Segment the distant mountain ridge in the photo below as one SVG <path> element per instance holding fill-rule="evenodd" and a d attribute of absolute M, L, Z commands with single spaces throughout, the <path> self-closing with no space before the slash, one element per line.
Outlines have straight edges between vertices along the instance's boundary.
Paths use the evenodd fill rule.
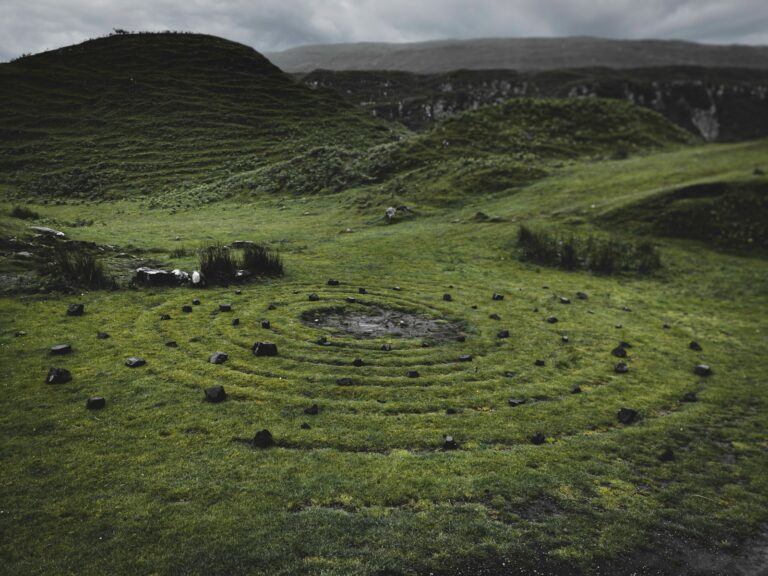
<path fill-rule="evenodd" d="M 500 38 L 465 40 L 444 40 L 402 44 L 382 43 L 355 43 L 302 46 L 279 52 L 264 53 L 266 57 L 283 70 L 290 73 L 309 72 L 316 69 L 335 70 L 392 70 L 422 73 L 438 73 L 461 69 L 493 69 L 544 70 L 591 67 L 626 68 L 643 68 L 661 66 L 700 66 L 704 67 L 768 69 L 768 46 L 724 45 L 712 45 L 676 40 L 620 40 L 589 37 L 564 37 L 560 38 Z"/>

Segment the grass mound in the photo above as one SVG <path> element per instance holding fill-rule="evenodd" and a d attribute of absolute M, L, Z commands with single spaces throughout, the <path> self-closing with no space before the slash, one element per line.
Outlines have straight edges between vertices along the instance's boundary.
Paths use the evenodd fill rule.
<path fill-rule="evenodd" d="M 222 244 L 218 244 L 201 248 L 199 252 L 199 269 L 208 282 L 216 284 L 227 284 L 238 278 L 238 273 L 244 273 L 243 276 L 261 277 L 266 276 L 279 276 L 283 274 L 283 264 L 280 256 L 264 246 L 256 244 L 245 244 L 239 249 L 233 249 Z"/>

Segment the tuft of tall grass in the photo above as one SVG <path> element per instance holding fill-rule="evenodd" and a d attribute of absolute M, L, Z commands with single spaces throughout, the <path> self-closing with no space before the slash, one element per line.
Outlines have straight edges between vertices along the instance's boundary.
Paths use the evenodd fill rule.
<path fill-rule="evenodd" d="M 23 206 L 15 206 L 10 212 L 10 216 L 15 218 L 31 220 L 40 219 L 41 215 L 33 210 L 30 209 Z"/>
<path fill-rule="evenodd" d="M 55 244 L 52 250 L 52 258 L 46 271 L 51 279 L 53 284 L 61 288 L 80 287 L 95 289 L 112 288 L 116 286 L 115 280 L 106 274 L 103 264 L 97 259 L 95 255 L 86 251 L 71 248 L 65 244 Z"/>
<path fill-rule="evenodd" d="M 199 269 L 209 283 L 225 285 L 235 280 L 238 271 L 243 271 L 249 276 L 279 276 L 283 274 L 283 264 L 279 255 L 267 247 L 256 244 L 248 244 L 236 250 L 217 242 L 217 244 L 201 248 L 199 252 Z"/>

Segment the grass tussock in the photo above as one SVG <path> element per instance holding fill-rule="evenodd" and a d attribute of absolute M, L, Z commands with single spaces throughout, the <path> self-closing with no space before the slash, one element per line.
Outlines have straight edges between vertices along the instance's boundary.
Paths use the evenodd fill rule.
<path fill-rule="evenodd" d="M 41 215 L 33 210 L 23 206 L 15 206 L 9 213 L 11 217 L 21 219 L 29 220 L 33 220 L 40 219 Z"/>
<path fill-rule="evenodd" d="M 218 284 L 227 284 L 242 276 L 238 276 L 238 272 L 243 271 L 245 276 L 279 276 L 283 274 L 283 264 L 279 255 L 267 247 L 256 244 L 249 244 L 239 248 L 232 248 L 219 243 L 214 245 L 204 247 L 199 250 L 199 268 L 209 283 Z"/>
<path fill-rule="evenodd" d="M 53 247 L 51 260 L 48 265 L 46 271 L 53 284 L 60 288 L 69 288 L 73 287 L 94 289 L 115 288 L 115 280 L 108 276 L 103 265 L 93 253 L 71 248 L 63 244 L 57 244 Z"/>
<path fill-rule="evenodd" d="M 517 242 L 520 260 L 571 271 L 578 270 L 587 270 L 601 274 L 634 273 L 642 275 L 649 275 L 661 268 L 661 259 L 658 251 L 650 242 L 632 242 L 592 235 L 585 237 L 578 237 L 574 235 L 562 235 L 543 230 L 535 230 L 525 226 L 520 226 Z"/>

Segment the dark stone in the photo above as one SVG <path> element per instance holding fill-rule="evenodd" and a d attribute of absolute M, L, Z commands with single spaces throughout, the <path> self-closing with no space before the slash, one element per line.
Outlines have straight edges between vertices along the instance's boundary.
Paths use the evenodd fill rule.
<path fill-rule="evenodd" d="M 631 312 L 631 308 L 627 307 L 628 306 L 623 306 L 622 310 L 626 312 Z"/>
<path fill-rule="evenodd" d="M 188 305 L 183 305 L 181 309 L 183 313 L 191 313 L 193 310 L 192 306 Z"/>
<path fill-rule="evenodd" d="M 559 300 L 561 304 L 571 304 L 571 300 L 569 298 L 565 297 L 560 297 Z"/>
<path fill-rule="evenodd" d="M 698 401 L 696 392 L 691 391 L 684 394 L 681 399 L 681 402 L 694 402 Z"/>
<path fill-rule="evenodd" d="M 622 374 L 626 373 L 630 370 L 629 369 L 627 364 L 623 362 L 620 362 L 615 365 L 614 370 L 615 373 Z"/>
<path fill-rule="evenodd" d="M 469 362 L 473 360 L 473 356 L 471 355 L 463 355 L 459 357 L 459 361 L 462 362 Z"/>
<path fill-rule="evenodd" d="M 554 316 L 551 316 L 546 319 L 546 323 L 553 324 L 558 322 L 558 318 Z"/>
<path fill-rule="evenodd" d="M 515 398 L 511 398 L 509 399 L 508 400 L 508 405 L 512 407 L 516 407 L 525 404 L 526 400 L 524 399 Z"/>
<path fill-rule="evenodd" d="M 172 340 L 168 341 L 165 344 L 166 347 L 174 348 L 178 347 L 178 345 L 176 341 Z"/>
<path fill-rule="evenodd" d="M 309 407 L 304 409 L 304 414 L 307 415 L 317 415 L 319 412 L 319 407 L 317 404 L 313 404 L 313 405 Z"/>
<path fill-rule="evenodd" d="M 423 348 L 427 348 L 431 347 L 431 343 L 426 341 L 424 342 L 422 342 L 421 347 Z"/>
<path fill-rule="evenodd" d="M 492 296 L 492 300 L 496 301 L 500 301 L 504 299 L 504 295 L 498 293 L 494 293 Z"/>
<path fill-rule="evenodd" d="M 313 293 L 308 296 L 309 301 L 319 301 L 320 299 L 320 298 L 317 294 Z"/>
<path fill-rule="evenodd" d="M 329 286 L 338 286 L 339 284 L 339 280 L 335 279 L 328 279 L 327 284 Z"/>
<path fill-rule="evenodd" d="M 352 365 L 356 367 L 360 367 L 364 364 L 363 360 L 359 358 L 355 358 L 352 363 Z"/>
<path fill-rule="evenodd" d="M 252 351 L 255 356 L 277 356 L 278 352 L 277 345 L 273 343 L 265 342 L 255 342 L 252 347 Z"/>
<path fill-rule="evenodd" d="M 223 386 L 215 386 L 209 387 L 205 389 L 205 400 L 212 403 L 218 403 L 224 401 L 226 398 L 226 393 Z"/>
<path fill-rule="evenodd" d="M 472 304 L 471 309 L 475 310 L 479 308 L 478 307 L 477 305 L 473 305 Z"/>
<path fill-rule="evenodd" d="M 277 308 L 276 304 L 272 303 L 270 303 L 267 308 L 267 310 L 276 310 Z"/>
<path fill-rule="evenodd" d="M 143 358 L 135 357 L 130 357 L 126 360 L 125 365 L 131 368 L 134 368 L 143 366 L 147 363 Z"/>
<path fill-rule="evenodd" d="M 67 309 L 66 314 L 68 316 L 82 316 L 84 312 L 84 304 L 70 304 Z"/>
<path fill-rule="evenodd" d="M 509 338 L 510 335 L 509 330 L 503 329 L 505 330 L 500 330 L 497 334 L 497 338 Z"/>
<path fill-rule="evenodd" d="M 663 329 L 669 329 L 671 328 L 670 325 L 665 323 L 664 325 L 663 323 Z"/>
<path fill-rule="evenodd" d="M 454 450 L 458 448 L 458 444 L 457 443 L 453 438 L 452 436 L 447 435 L 444 439 L 443 449 L 446 450 Z"/>
<path fill-rule="evenodd" d="M 541 367 L 545 366 L 545 360 L 541 359 L 537 359 L 535 362 L 535 366 Z"/>
<path fill-rule="evenodd" d="M 275 445 L 274 440 L 272 434 L 266 429 L 257 432 L 253 440 L 253 446 L 257 448 L 268 448 Z"/>
<path fill-rule="evenodd" d="M 315 342 L 319 345 L 325 346 L 329 346 L 331 344 L 330 343 L 327 338 L 328 337 L 322 336 Z"/>
<path fill-rule="evenodd" d="M 632 345 L 629 343 L 625 341 L 620 341 L 618 345 L 620 347 L 625 349 L 632 348 Z"/>
<path fill-rule="evenodd" d="M 242 294 L 242 290 L 240 289 L 236 289 L 235 292 L 236 295 L 240 295 Z"/>
<path fill-rule="evenodd" d="M 104 332 L 98 332 L 97 335 L 97 339 L 103 340 L 106 339 L 110 338 L 110 336 L 108 333 Z"/>
<path fill-rule="evenodd" d="M 21 330 L 17 331 L 14 334 L 15 337 L 22 337 L 26 335 L 26 332 Z"/>
<path fill-rule="evenodd" d="M 232 305 L 230 304 L 219 304 L 219 311 L 222 312 L 231 312 L 232 310 Z"/>
<path fill-rule="evenodd" d="M 493 313 L 489 315 L 489 319 L 500 321 L 501 319 L 499 315 L 495 313 Z"/>
<path fill-rule="evenodd" d="M 588 295 L 586 293 L 582 292 L 578 292 L 577 291 L 576 296 L 579 300 L 586 300 L 588 299 Z"/>
<path fill-rule="evenodd" d="M 228 360 L 228 354 L 221 352 L 216 352 L 209 357 L 209 363 L 214 364 L 222 364 Z"/>
<path fill-rule="evenodd" d="M 450 407 L 446 409 L 445 412 L 448 415 L 455 415 L 457 412 L 458 411 L 454 408 Z"/>
<path fill-rule="evenodd" d="M 264 329 L 270 329 L 271 327 L 271 325 L 269 320 L 262 320 L 261 323 L 261 327 Z"/>
<path fill-rule="evenodd" d="M 402 290 L 401 287 L 396 285 L 392 289 L 395 291 L 400 291 Z"/>
<path fill-rule="evenodd" d="M 106 404 L 105 398 L 101 397 L 91 397 L 86 400 L 86 408 L 92 410 L 96 410 L 104 408 Z"/>
<path fill-rule="evenodd" d="M 566 343 L 570 342 L 569 341 L 569 336 L 567 335 L 562 335 L 561 338 L 561 342 Z"/>
<path fill-rule="evenodd" d="M 544 444 L 546 440 L 546 437 L 543 433 L 539 432 L 535 433 L 537 434 L 532 435 L 529 439 L 531 443 L 535 445 L 539 445 Z"/>
<path fill-rule="evenodd" d="M 64 355 L 72 353 L 72 348 L 70 344 L 61 344 L 59 345 L 55 345 L 50 348 L 50 353 L 53 355 Z"/>
<path fill-rule="evenodd" d="M 700 364 L 694 367 L 694 372 L 696 375 L 704 377 L 712 375 L 712 370 L 710 366 L 705 364 Z"/>
<path fill-rule="evenodd" d="M 466 336 L 464 335 L 460 335 L 456 337 L 456 341 L 461 343 L 466 341 Z"/>
<path fill-rule="evenodd" d="M 505 371 L 504 373 L 503 371 L 503 376 L 506 377 L 511 378 L 516 376 L 517 374 L 516 372 L 512 371 Z"/>
<path fill-rule="evenodd" d="M 391 351 L 392 348 L 390 344 L 387 343 L 382 345 L 381 348 L 382 351 Z"/>
<path fill-rule="evenodd" d="M 63 368 L 57 368 L 54 367 L 50 368 L 46 378 L 46 384 L 62 384 L 68 382 L 72 379 L 71 373 L 67 370 Z"/>
<path fill-rule="evenodd" d="M 346 297 L 345 300 L 348 303 L 356 303 L 356 298 L 352 297 Z"/>
<path fill-rule="evenodd" d="M 619 346 L 615 348 L 611 351 L 612 355 L 619 358 L 623 358 L 627 357 L 627 353 L 624 347 Z"/>
<path fill-rule="evenodd" d="M 412 371 L 408 371 L 406 375 L 410 378 L 418 378 L 419 376 L 419 372 L 415 370 L 410 370 Z"/>
<path fill-rule="evenodd" d="M 200 300 L 198 299 L 193 299 L 192 302 L 193 305 L 200 305 Z"/>
<path fill-rule="evenodd" d="M 163 314 L 160 316 L 160 320 L 162 321 L 171 320 L 171 316 L 168 314 Z"/>
<path fill-rule="evenodd" d="M 689 349 L 696 351 L 702 351 L 702 347 L 699 343 L 695 341 L 691 341 L 689 344 Z"/>
<path fill-rule="evenodd" d="M 579 385 L 574 385 L 571 389 L 571 393 L 573 394 L 577 394 L 582 392 L 582 391 Z"/>
<path fill-rule="evenodd" d="M 675 458 L 673 450 L 670 448 L 666 448 L 664 452 L 661 453 L 658 457 L 658 459 L 662 462 L 669 462 L 674 460 Z"/>
<path fill-rule="evenodd" d="M 632 409 L 622 407 L 619 411 L 617 415 L 618 421 L 623 424 L 629 424 L 633 422 L 638 417 L 638 412 Z"/>
<path fill-rule="evenodd" d="M 451 294 L 447 293 L 445 293 L 442 298 L 444 299 L 442 300 L 449 302 L 453 300 Z"/>
<path fill-rule="evenodd" d="M 233 327 L 234 326 L 238 326 L 240 323 L 240 319 L 238 318 L 234 318 L 231 323 Z"/>
<path fill-rule="evenodd" d="M 300 427 L 301 429 L 306 430 L 310 430 L 311 428 L 311 426 L 307 423 L 302 423 Z"/>
<path fill-rule="evenodd" d="M 368 294 L 366 288 L 361 287 L 359 288 L 358 289 L 358 293 L 362 295 Z"/>
<path fill-rule="evenodd" d="M 616 324 L 615 327 L 617 329 L 622 329 L 623 327 L 623 325 L 619 323 L 620 324 Z"/>
<path fill-rule="evenodd" d="M 350 378 L 346 377 L 344 378 L 340 378 L 336 380 L 337 385 L 344 386 L 350 386 L 354 385 L 354 381 Z"/>

